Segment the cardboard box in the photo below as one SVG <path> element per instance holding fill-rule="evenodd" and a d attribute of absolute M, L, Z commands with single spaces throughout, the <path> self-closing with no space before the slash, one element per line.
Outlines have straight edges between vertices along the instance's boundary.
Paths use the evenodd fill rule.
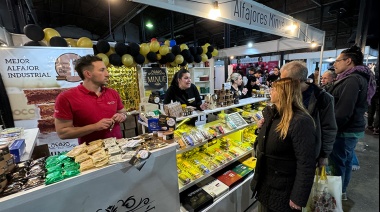
<path fill-rule="evenodd" d="M 254 170 L 242 164 L 240 164 L 238 165 L 231 170 L 235 172 L 242 177 L 244 177 L 251 173 Z"/>
<path fill-rule="evenodd" d="M 213 197 L 201 188 L 196 187 L 198 186 L 193 186 L 185 191 L 186 193 L 181 192 L 181 202 L 184 208 L 190 212 L 196 212 L 200 211 L 206 207 L 213 203 Z"/>
<path fill-rule="evenodd" d="M 9 151 L 14 157 L 14 159 L 15 163 L 19 163 L 20 161 L 21 156 L 24 154 L 26 145 L 25 140 L 26 139 L 16 139 L 9 147 Z"/>
<path fill-rule="evenodd" d="M 225 184 L 230 188 L 239 183 L 242 178 L 242 177 L 233 171 L 231 169 L 220 176 L 219 176 L 216 178 Z"/>
<path fill-rule="evenodd" d="M 221 180 L 216 179 L 215 180 L 202 187 L 202 189 L 212 196 L 214 198 L 214 202 L 217 199 L 229 190 L 229 187 L 220 181 Z"/>

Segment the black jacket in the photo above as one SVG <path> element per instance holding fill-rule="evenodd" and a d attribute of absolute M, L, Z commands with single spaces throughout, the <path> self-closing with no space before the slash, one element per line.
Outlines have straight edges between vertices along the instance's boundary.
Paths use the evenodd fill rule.
<path fill-rule="evenodd" d="M 198 90 L 194 84 L 191 84 L 190 88 L 183 90 L 176 86 L 171 85 L 168 89 L 165 95 L 164 102 L 162 103 L 167 104 L 171 103 L 171 101 L 175 102 L 177 101 L 181 103 L 182 104 L 186 104 L 187 106 L 191 106 L 195 107 L 199 110 L 201 110 L 200 106 L 202 103 Z"/>
<path fill-rule="evenodd" d="M 328 158 L 328 157 L 332 151 L 336 136 L 337 132 L 337 125 L 335 120 L 334 105 L 334 98 L 328 93 L 324 90 L 312 83 L 306 83 L 314 88 L 310 98 L 307 110 L 314 120 L 316 127 L 317 142 L 316 153 L 318 158 Z"/>
<path fill-rule="evenodd" d="M 366 123 L 364 118 L 364 114 L 368 108 L 367 98 L 368 84 L 369 76 L 355 72 L 335 82 L 329 90 L 329 94 L 330 92 L 334 98 L 335 102 L 335 113 L 336 121 L 338 128 L 338 132 L 361 132 L 365 131 L 365 127 Z"/>
<path fill-rule="evenodd" d="M 260 202 L 271 210 L 281 212 L 293 211 L 289 205 L 289 200 L 302 207 L 306 206 L 313 182 L 315 170 L 315 160 L 316 134 L 313 120 L 306 114 L 300 111 L 295 111 L 289 127 L 287 137 L 283 140 L 279 138 L 279 133 L 274 131 L 281 119 L 276 110 L 266 106 L 263 112 L 265 122 L 262 127 L 257 138 L 258 143 L 257 150 L 257 163 L 254 176 L 250 186 L 254 194 Z"/>

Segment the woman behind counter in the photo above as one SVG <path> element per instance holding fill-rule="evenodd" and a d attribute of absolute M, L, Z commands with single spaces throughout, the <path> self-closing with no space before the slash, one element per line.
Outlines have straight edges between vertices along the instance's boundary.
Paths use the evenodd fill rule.
<path fill-rule="evenodd" d="M 285 212 L 295 210 L 301 210 L 301 207 L 305 207 L 309 197 L 313 182 L 315 170 L 315 162 L 316 134 L 314 121 L 303 106 L 300 85 L 299 81 L 289 78 L 283 78 L 272 83 L 271 97 L 272 107 L 268 106 L 263 110 L 264 121 L 263 118 L 258 125 L 260 128 L 256 143 L 257 163 L 255 170 L 255 174 L 251 183 L 251 188 L 254 195 L 259 201 L 259 211 L 264 212 L 280 211 Z"/>
<path fill-rule="evenodd" d="M 171 101 L 176 102 L 176 101 L 186 105 L 195 107 L 199 110 L 204 110 L 208 107 L 207 103 L 202 103 L 202 101 L 198 90 L 195 85 L 191 83 L 191 78 L 190 73 L 188 70 L 184 69 L 180 69 L 173 77 L 173 79 L 170 86 L 167 91 L 165 95 L 164 102 L 162 103 L 167 104 L 171 103 Z"/>
<path fill-rule="evenodd" d="M 241 74 L 237 73 L 232 73 L 227 81 L 231 82 L 231 91 L 234 92 L 238 91 L 238 95 L 239 99 L 247 98 L 248 97 L 247 95 L 248 89 L 243 87 L 242 85 L 243 81 Z"/>

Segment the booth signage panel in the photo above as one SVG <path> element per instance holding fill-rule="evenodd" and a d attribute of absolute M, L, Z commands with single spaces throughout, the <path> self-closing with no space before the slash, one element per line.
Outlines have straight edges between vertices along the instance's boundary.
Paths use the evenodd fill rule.
<path fill-rule="evenodd" d="M 140 89 L 140 96 L 143 100 L 144 97 L 149 97 L 152 91 L 165 90 L 167 90 L 168 84 L 167 86 L 168 82 L 167 72 L 166 68 L 154 67 L 142 67 L 141 70 L 139 79 Z"/>

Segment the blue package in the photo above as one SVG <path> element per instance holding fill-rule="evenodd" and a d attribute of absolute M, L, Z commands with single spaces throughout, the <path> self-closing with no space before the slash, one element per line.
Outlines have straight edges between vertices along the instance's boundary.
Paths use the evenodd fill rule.
<path fill-rule="evenodd" d="M 19 163 L 22 155 L 24 154 L 26 145 L 25 140 L 26 139 L 16 139 L 9 147 L 9 151 L 14 157 L 14 159 L 15 163 Z"/>

